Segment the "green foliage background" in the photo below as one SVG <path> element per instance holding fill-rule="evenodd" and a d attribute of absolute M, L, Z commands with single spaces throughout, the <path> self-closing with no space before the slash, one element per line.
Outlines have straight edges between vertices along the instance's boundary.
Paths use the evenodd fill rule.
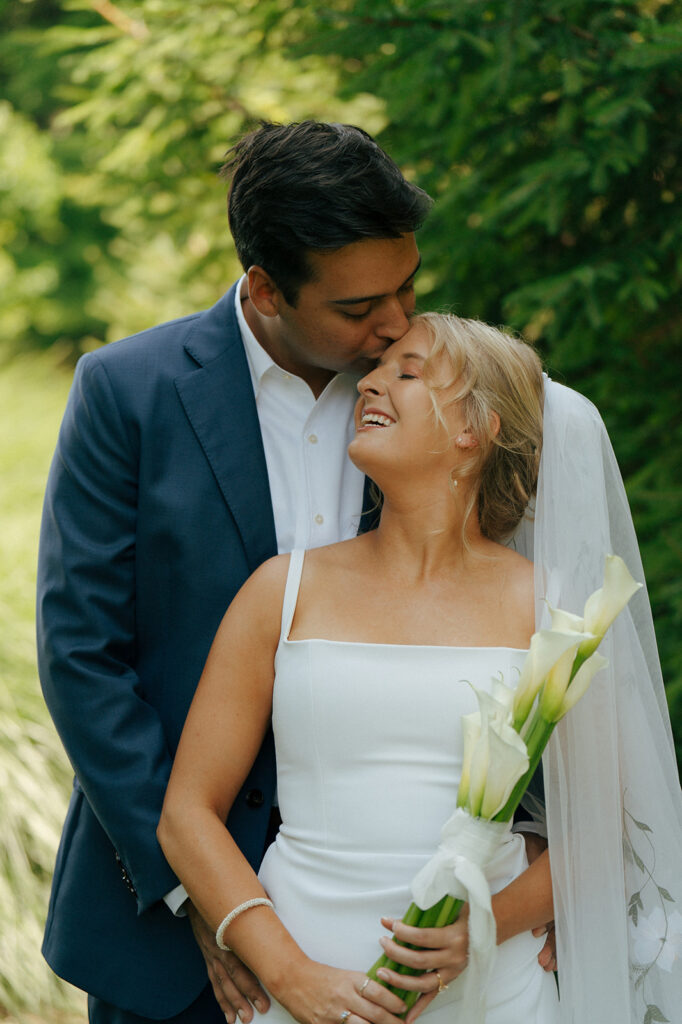
<path fill-rule="evenodd" d="M 308 117 L 355 122 L 375 134 L 411 177 L 436 197 L 435 209 L 420 236 L 425 268 L 420 277 L 420 304 L 507 324 L 538 345 L 551 375 L 586 393 L 602 410 L 621 464 L 639 533 L 655 615 L 674 729 L 682 742 L 682 419 L 680 411 L 681 342 L 682 14 L 670 0 L 330 0 L 193 0 L 0 0 L 0 378 L 9 425 L 23 424 L 8 447 L 3 531 L 12 541 L 2 601 L 10 628 L 1 648 L 3 681 L 0 773 L 14 780 L 13 838 L 0 840 L 0 873 L 17 892 L 35 881 L 31 913 L 10 923 L 35 954 L 1 960 L 0 1005 L 19 1012 L 63 999 L 40 966 L 36 946 L 67 770 L 41 708 L 30 649 L 32 580 L 39 497 L 72 362 L 78 353 L 168 318 L 210 305 L 239 273 L 224 215 L 224 191 L 214 174 L 228 145 L 260 117 L 286 121 Z M 50 796 L 50 813 L 38 814 L 34 781 Z M 22 485 L 28 464 L 37 467 L 27 488 Z"/>

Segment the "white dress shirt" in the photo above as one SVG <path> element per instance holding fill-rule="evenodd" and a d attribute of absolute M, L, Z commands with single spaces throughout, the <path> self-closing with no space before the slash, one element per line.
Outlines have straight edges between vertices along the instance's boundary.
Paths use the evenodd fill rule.
<path fill-rule="evenodd" d="M 351 538 L 357 534 L 363 502 L 364 476 L 348 459 L 347 448 L 354 434 L 353 410 L 357 396 L 357 378 L 349 374 L 336 374 L 317 399 L 306 382 L 280 368 L 259 343 L 247 323 L 242 309 L 242 297 L 246 297 L 246 279 L 244 275 L 237 286 L 235 296 L 236 313 L 251 375 L 265 454 L 274 516 L 278 553 L 289 553 L 294 547 L 311 548 Z M 188 896 L 180 884 L 163 898 L 174 914 L 184 915 L 182 905 Z"/>

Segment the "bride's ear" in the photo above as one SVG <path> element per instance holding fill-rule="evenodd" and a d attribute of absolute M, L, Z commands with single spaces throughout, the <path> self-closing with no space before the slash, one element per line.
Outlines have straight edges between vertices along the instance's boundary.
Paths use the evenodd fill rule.
<path fill-rule="evenodd" d="M 468 427 L 456 436 L 455 441 L 455 445 L 463 450 L 476 448 L 480 443 L 470 427 Z M 494 411 L 490 415 L 490 422 L 491 436 L 496 437 L 500 431 L 501 421 L 498 413 Z"/>
<path fill-rule="evenodd" d="M 477 447 L 479 443 L 477 438 L 469 428 L 467 428 L 455 437 L 455 446 L 462 449 L 471 449 Z"/>

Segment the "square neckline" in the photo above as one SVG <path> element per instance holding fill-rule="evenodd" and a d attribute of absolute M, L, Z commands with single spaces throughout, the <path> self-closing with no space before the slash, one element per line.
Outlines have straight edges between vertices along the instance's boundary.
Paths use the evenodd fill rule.
<path fill-rule="evenodd" d="M 292 639 L 288 636 L 283 636 L 280 641 L 287 644 L 321 643 L 350 646 L 381 648 L 415 649 L 422 650 L 426 649 L 460 651 L 507 651 L 515 653 L 527 654 L 530 648 L 519 648 L 506 645 L 475 645 L 420 644 L 402 643 L 389 643 L 346 640 L 337 640 L 320 637 L 315 637 Z"/>

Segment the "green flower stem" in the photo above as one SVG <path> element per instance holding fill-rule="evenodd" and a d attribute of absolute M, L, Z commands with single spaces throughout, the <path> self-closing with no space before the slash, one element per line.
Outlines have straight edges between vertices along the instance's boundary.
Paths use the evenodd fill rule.
<path fill-rule="evenodd" d="M 367 972 L 367 976 L 393 991 L 398 991 L 377 977 L 376 972 L 379 968 L 383 967 L 396 972 L 400 972 L 401 965 L 389 958 L 386 954 L 382 954 Z M 403 918 L 403 922 L 414 927 L 418 927 L 422 916 L 427 911 L 422 911 L 415 903 L 411 903 L 406 913 Z M 395 940 L 400 945 L 406 945 L 408 944 Z"/>
<path fill-rule="evenodd" d="M 440 906 L 441 909 L 437 919 L 434 924 L 429 926 L 443 927 L 454 923 L 457 919 L 465 901 L 448 896 L 439 902 L 436 907 Z M 415 1004 L 421 993 L 412 991 L 404 993 L 403 998 L 407 1007 L 406 1013 Z M 409 974 L 416 974 L 420 972 L 414 970 L 410 970 Z M 405 1014 L 401 1015 L 404 1019 Z"/>
<path fill-rule="evenodd" d="M 454 923 L 458 916 L 465 901 L 446 896 L 433 906 L 425 910 L 421 910 L 415 903 L 411 904 L 403 918 L 403 922 L 414 927 L 441 927 Z M 403 1017 L 416 1002 L 420 993 L 396 988 L 376 976 L 378 968 L 384 967 L 397 973 L 412 976 L 423 973 L 419 970 L 394 962 L 383 953 L 367 972 L 367 976 L 376 981 L 396 994 L 406 1003 L 407 1008 Z M 416 945 L 409 944 L 396 939 L 397 944 L 408 948 L 419 949 Z"/>

